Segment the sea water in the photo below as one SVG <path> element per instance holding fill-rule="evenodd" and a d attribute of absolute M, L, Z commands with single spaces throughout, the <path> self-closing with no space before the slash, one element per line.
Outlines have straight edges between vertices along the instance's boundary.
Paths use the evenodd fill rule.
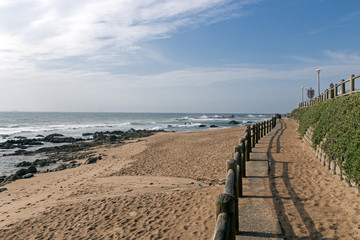
<path fill-rule="evenodd" d="M 214 125 L 218 128 L 224 128 L 249 125 L 256 122 L 271 118 L 272 114 L 240 114 L 232 113 L 228 114 L 214 113 L 211 114 L 207 113 L 84 113 L 32 112 L 0 112 L 0 142 L 2 142 L 19 137 L 33 138 L 40 135 L 45 136 L 55 133 L 63 134 L 68 137 L 82 137 L 82 133 L 93 133 L 97 131 L 113 131 L 117 130 L 126 131 L 131 129 L 162 130 L 166 131 L 185 132 L 198 131 L 210 129 L 210 125 Z M 3 156 L 7 151 L 0 148 L 0 175 L 7 175 L 16 171 L 15 164 L 22 161 L 32 161 L 40 156 L 27 156 Z M 229 124 L 232 120 L 239 122 L 239 125 Z M 204 127 L 199 127 L 202 125 L 207 125 Z"/>

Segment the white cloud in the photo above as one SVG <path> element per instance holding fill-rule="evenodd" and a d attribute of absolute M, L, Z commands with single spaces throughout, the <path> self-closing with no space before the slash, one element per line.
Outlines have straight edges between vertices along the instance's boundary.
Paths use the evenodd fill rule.
<path fill-rule="evenodd" d="M 81 55 L 108 55 L 135 50 L 139 48 L 139 43 L 150 40 L 169 37 L 173 32 L 181 28 L 212 21 L 218 21 L 231 15 L 235 8 L 252 2 L 241 2 L 237 3 L 231 0 L 200 0 L 196 1 L 188 0 L 177 1 L 153 0 L 134 1 L 130 0 L 75 1 L 69 0 L 38 0 L 18 1 L 14 0 L 0 6 L 0 32 L 1 36 L 0 43 L 0 50 L 12 50 L 7 55 L 17 54 L 18 59 L 22 57 L 39 61 Z"/>

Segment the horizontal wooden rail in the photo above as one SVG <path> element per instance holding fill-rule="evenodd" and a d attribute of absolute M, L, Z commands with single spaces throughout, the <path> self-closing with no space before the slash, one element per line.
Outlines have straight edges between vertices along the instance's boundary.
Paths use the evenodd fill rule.
<path fill-rule="evenodd" d="M 268 134 L 276 125 L 276 119 L 280 117 L 280 115 L 276 115 L 276 117 L 272 117 L 272 119 L 251 125 L 247 127 L 243 138 L 241 138 L 238 145 L 234 147 L 234 153 L 233 158 L 226 161 L 226 169 L 227 175 L 223 194 L 218 195 L 215 199 L 215 218 L 216 224 L 212 240 L 235 240 L 235 237 L 239 230 L 239 219 L 238 198 L 243 196 L 242 178 L 246 177 L 246 162 L 250 160 L 250 153 L 255 145 L 260 139 Z"/>
<path fill-rule="evenodd" d="M 313 99 L 302 102 L 299 104 L 299 108 L 312 106 L 313 105 L 319 102 L 321 102 L 338 97 L 349 95 L 360 92 L 360 88 L 358 89 L 355 88 L 355 80 L 359 78 L 360 78 L 360 75 L 354 76 L 356 75 L 351 75 L 349 79 L 346 80 L 342 79 L 340 83 L 336 84 L 328 89 L 327 89 L 321 94 Z M 349 83 L 349 90 L 346 90 L 346 83 Z"/>

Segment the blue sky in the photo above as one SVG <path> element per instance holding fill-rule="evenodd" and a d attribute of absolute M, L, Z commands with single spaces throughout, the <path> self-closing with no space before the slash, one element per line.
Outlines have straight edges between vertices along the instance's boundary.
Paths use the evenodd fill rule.
<path fill-rule="evenodd" d="M 107 112 L 198 112 L 259 113 L 290 112 L 301 100 L 301 86 L 317 88 L 317 68 L 321 69 L 321 92 L 332 83 L 337 83 L 353 74 L 360 75 L 360 0 L 184 0 L 101 0 L 72 1 L 68 0 L 0 0 L 0 111 L 84 111 Z"/>

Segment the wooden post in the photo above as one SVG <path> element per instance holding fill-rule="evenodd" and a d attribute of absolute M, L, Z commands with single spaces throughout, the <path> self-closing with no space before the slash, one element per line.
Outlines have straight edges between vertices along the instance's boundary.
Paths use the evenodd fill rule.
<path fill-rule="evenodd" d="M 265 119 L 264 124 L 264 136 L 268 135 L 267 134 L 267 122 Z"/>
<path fill-rule="evenodd" d="M 244 161 L 246 161 L 244 162 L 249 161 L 248 155 L 246 149 L 247 148 L 246 144 L 246 140 L 247 139 L 243 138 L 239 141 L 241 141 L 240 147 L 241 145 L 241 151 L 243 155 Z"/>
<path fill-rule="evenodd" d="M 215 209 L 216 223 L 218 217 L 220 213 L 226 213 L 229 217 L 230 221 L 228 239 L 231 240 L 235 240 L 236 231 L 235 224 L 235 218 L 238 218 L 238 216 L 235 216 L 235 201 L 233 197 L 231 195 L 227 194 L 219 194 L 215 199 Z"/>
<path fill-rule="evenodd" d="M 242 180 L 242 173 L 240 167 L 240 165 L 237 165 L 237 176 L 239 176 L 238 179 L 237 183 L 238 187 L 237 185 L 238 189 L 238 197 L 243 197 L 243 193 Z M 237 154 L 239 154 L 238 152 Z"/>
<path fill-rule="evenodd" d="M 238 215 L 239 217 L 238 200 L 238 187 L 237 180 L 238 176 L 236 175 L 237 171 L 237 165 L 235 160 L 234 159 L 230 159 L 226 161 L 227 177 L 227 183 L 229 182 L 232 184 L 229 184 L 229 188 L 232 188 L 232 195 L 235 201 L 235 221 L 236 233 L 238 233 L 239 227 L 239 220 Z M 225 189 L 225 193 L 228 193 L 226 191 Z M 225 188 L 226 190 L 226 185 Z"/>
<path fill-rule="evenodd" d="M 353 73 L 350 77 L 350 95 L 354 90 L 355 92 L 355 87 L 354 76 Z"/>
<path fill-rule="evenodd" d="M 263 122 L 264 127 L 264 131 L 263 129 L 264 133 L 263 136 L 266 136 L 267 134 L 266 130 L 267 126 L 266 125 L 266 121 Z"/>
<path fill-rule="evenodd" d="M 244 157 L 242 155 L 242 143 L 239 145 L 235 146 L 235 151 L 234 158 L 236 159 L 238 153 L 238 163 L 241 171 L 241 175 L 242 177 L 246 177 L 246 165 Z"/>
<path fill-rule="evenodd" d="M 276 124 L 276 117 L 273 117 L 273 128 L 275 128 Z"/>
<path fill-rule="evenodd" d="M 264 128 L 263 123 L 262 121 L 260 124 L 260 139 L 263 138 L 263 132 Z"/>
<path fill-rule="evenodd" d="M 242 179 L 242 177 L 244 177 L 245 172 L 242 171 L 241 166 L 241 154 L 240 152 L 241 150 L 239 145 L 238 144 L 235 148 L 234 158 L 236 162 L 237 166 L 237 174 L 238 178 L 237 179 L 237 184 L 236 182 L 238 189 L 238 196 L 241 197 L 243 196 Z"/>
<path fill-rule="evenodd" d="M 257 135 L 256 130 L 256 125 L 255 124 L 251 126 L 253 126 L 253 137 L 252 135 L 253 139 L 252 138 L 253 141 L 253 145 L 252 146 L 254 149 L 256 142 L 256 133 Z"/>
<path fill-rule="evenodd" d="M 222 240 L 227 239 L 229 233 L 229 229 L 230 221 L 229 216 L 225 213 L 220 213 L 217 217 L 216 225 L 215 228 L 212 240 Z"/>
<path fill-rule="evenodd" d="M 254 148 L 256 143 L 256 139 L 255 138 L 256 134 L 257 133 L 253 132 L 252 137 L 252 148 Z"/>
<path fill-rule="evenodd" d="M 345 81 L 343 78 L 341 81 L 341 95 L 342 97 L 345 93 Z"/>
<path fill-rule="evenodd" d="M 247 135 L 248 149 L 249 154 L 252 150 L 251 137 L 251 130 L 249 126 L 247 126 L 246 131 Z"/>
<path fill-rule="evenodd" d="M 338 88 L 339 84 L 335 84 L 334 87 L 334 97 L 337 97 L 338 95 Z"/>
<path fill-rule="evenodd" d="M 266 119 L 265 124 L 265 134 L 263 135 L 267 135 L 268 133 L 268 122 Z"/>
<path fill-rule="evenodd" d="M 271 132 L 272 128 L 272 119 L 270 119 L 269 122 L 270 123 L 269 128 L 269 132 Z"/>

